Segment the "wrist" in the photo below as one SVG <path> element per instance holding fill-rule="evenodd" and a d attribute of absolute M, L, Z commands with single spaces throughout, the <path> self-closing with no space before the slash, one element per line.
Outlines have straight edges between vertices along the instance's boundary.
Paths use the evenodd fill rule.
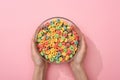
<path fill-rule="evenodd" d="M 70 65 L 73 72 L 76 72 L 81 71 L 82 67 L 83 69 L 83 64 L 71 63 Z"/>
<path fill-rule="evenodd" d="M 45 80 L 44 77 L 45 79 L 44 75 L 45 71 L 45 67 L 43 66 L 35 65 L 34 67 L 34 71 L 33 80 Z"/>
<path fill-rule="evenodd" d="M 41 65 L 43 66 L 37 65 L 36 66 L 35 64 L 34 69 L 39 71 L 40 70 L 44 70 L 45 66 Z"/>

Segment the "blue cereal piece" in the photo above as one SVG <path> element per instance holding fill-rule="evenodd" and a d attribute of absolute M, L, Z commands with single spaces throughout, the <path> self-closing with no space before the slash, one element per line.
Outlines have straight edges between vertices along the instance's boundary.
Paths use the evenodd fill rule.
<path fill-rule="evenodd" d="M 74 44 L 77 45 L 78 45 L 78 41 L 74 41 Z"/>

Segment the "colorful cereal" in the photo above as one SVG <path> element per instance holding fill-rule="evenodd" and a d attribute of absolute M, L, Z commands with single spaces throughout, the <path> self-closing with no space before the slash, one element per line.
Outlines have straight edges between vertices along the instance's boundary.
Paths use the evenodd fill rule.
<path fill-rule="evenodd" d="M 77 33 L 74 29 L 75 26 L 72 24 L 71 24 L 63 19 L 57 18 L 55 18 L 49 21 L 44 23 L 43 27 L 41 28 L 37 34 L 37 39 L 36 41 L 38 50 L 41 56 L 48 61 L 51 62 L 59 63 L 67 61 L 71 59 L 75 54 L 78 48 L 79 42 L 79 37 Z"/>

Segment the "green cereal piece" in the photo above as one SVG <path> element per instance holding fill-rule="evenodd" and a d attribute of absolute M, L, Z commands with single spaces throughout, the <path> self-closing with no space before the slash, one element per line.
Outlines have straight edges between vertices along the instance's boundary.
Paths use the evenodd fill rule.
<path fill-rule="evenodd" d="M 40 32 L 37 36 L 37 38 L 39 38 L 43 36 Z"/>
<path fill-rule="evenodd" d="M 71 50 L 72 50 L 73 52 L 74 48 L 71 44 L 70 49 Z"/>
<path fill-rule="evenodd" d="M 55 61 L 55 56 L 53 56 L 53 57 Z"/>
<path fill-rule="evenodd" d="M 50 21 L 50 25 L 51 25 L 55 22 L 52 21 Z"/>
<path fill-rule="evenodd" d="M 47 29 L 44 31 L 49 32 L 49 30 Z"/>
<path fill-rule="evenodd" d="M 39 33 L 43 35 L 45 33 L 43 31 L 39 31 L 41 32 Z"/>
<path fill-rule="evenodd" d="M 66 34 L 69 32 L 65 31 L 63 32 Z"/>
<path fill-rule="evenodd" d="M 59 34 L 55 34 L 55 38 L 59 38 Z"/>
<path fill-rule="evenodd" d="M 75 51 L 72 51 L 72 54 L 75 54 Z"/>
<path fill-rule="evenodd" d="M 61 29 L 61 26 L 57 26 L 56 29 L 59 30 Z"/>
<path fill-rule="evenodd" d="M 56 60 L 56 63 L 60 63 L 59 59 L 57 62 Z"/>
<path fill-rule="evenodd" d="M 62 45 L 61 41 L 58 45 L 60 48 Z"/>
<path fill-rule="evenodd" d="M 54 24 L 50 25 L 53 27 L 56 25 Z"/>
<path fill-rule="evenodd" d="M 48 59 L 48 55 L 45 55 L 45 59 Z"/>
<path fill-rule="evenodd" d="M 59 58 L 61 56 L 61 52 L 58 52 L 57 55 Z"/>
<path fill-rule="evenodd" d="M 71 54 L 70 57 L 71 59 L 73 56 L 73 54 Z"/>
<path fill-rule="evenodd" d="M 68 49 L 64 48 L 64 52 L 67 52 L 67 50 Z"/>
<path fill-rule="evenodd" d="M 49 38 L 49 36 L 46 36 L 46 40 L 50 39 Z"/>
<path fill-rule="evenodd" d="M 41 39 L 44 39 L 45 37 L 46 36 L 42 36 Z"/>
<path fill-rule="evenodd" d="M 57 55 L 54 59 L 57 61 L 59 58 Z"/>
<path fill-rule="evenodd" d="M 42 52 L 39 53 L 41 54 L 39 55 L 44 56 L 44 53 Z"/>
<path fill-rule="evenodd" d="M 65 26 L 63 26 L 64 30 L 67 30 L 67 27 Z"/>
<path fill-rule="evenodd" d="M 37 40 L 38 44 L 41 40 L 39 37 Z"/>
<path fill-rule="evenodd" d="M 50 62 L 54 62 L 54 58 L 52 58 L 51 57 Z"/>
<path fill-rule="evenodd" d="M 58 24 L 60 21 L 60 19 L 57 19 Z"/>
<path fill-rule="evenodd" d="M 66 38 L 62 36 L 61 38 L 64 42 L 65 39 Z"/>

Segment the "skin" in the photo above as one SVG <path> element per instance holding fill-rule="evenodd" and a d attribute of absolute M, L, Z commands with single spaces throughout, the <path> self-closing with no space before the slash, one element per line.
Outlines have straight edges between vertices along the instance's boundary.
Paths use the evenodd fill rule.
<path fill-rule="evenodd" d="M 71 70 L 72 70 L 75 77 L 75 80 L 88 80 L 88 79 L 83 67 L 83 59 L 84 59 L 87 48 L 84 36 L 82 34 L 81 45 L 81 46 L 78 52 L 74 58 L 70 63 Z M 34 66 L 33 80 L 45 80 L 45 76 L 47 68 L 48 63 L 44 62 L 37 53 L 36 49 L 35 48 L 34 40 L 32 40 L 32 57 L 35 67 Z"/>
<path fill-rule="evenodd" d="M 38 54 L 35 48 L 34 40 L 32 40 L 32 44 L 31 49 L 32 47 L 31 51 L 32 49 L 32 59 L 34 63 L 35 66 L 34 67 L 33 79 L 31 80 L 45 80 L 45 76 L 47 68 L 47 63 L 43 61 L 39 55 Z"/>
<path fill-rule="evenodd" d="M 81 45 L 81 46 L 78 52 L 78 54 L 76 54 L 76 55 L 72 61 L 70 63 L 71 68 L 75 77 L 75 80 L 88 80 L 88 78 L 85 71 L 84 70 L 83 65 L 83 61 L 86 53 L 87 47 L 85 39 L 83 35 L 82 34 Z"/>

